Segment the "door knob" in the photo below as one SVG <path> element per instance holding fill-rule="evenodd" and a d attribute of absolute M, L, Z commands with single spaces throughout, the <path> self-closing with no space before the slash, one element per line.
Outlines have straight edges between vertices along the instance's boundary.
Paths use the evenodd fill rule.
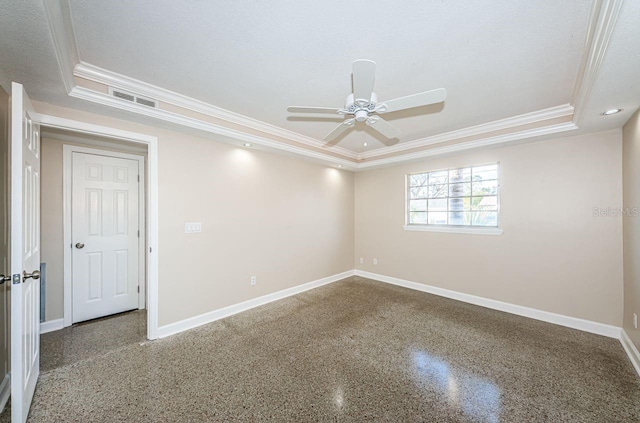
<path fill-rule="evenodd" d="M 4 283 L 9 281 L 11 280 L 11 276 L 0 275 L 0 285 L 4 284 Z"/>
<path fill-rule="evenodd" d="M 37 280 L 40 278 L 40 271 L 36 270 L 35 269 L 32 273 L 28 273 L 25 271 L 23 271 L 23 282 L 30 278 Z"/>
<path fill-rule="evenodd" d="M 75 246 L 77 249 L 81 249 L 84 248 L 85 244 L 80 242 L 79 242 L 75 244 Z"/>

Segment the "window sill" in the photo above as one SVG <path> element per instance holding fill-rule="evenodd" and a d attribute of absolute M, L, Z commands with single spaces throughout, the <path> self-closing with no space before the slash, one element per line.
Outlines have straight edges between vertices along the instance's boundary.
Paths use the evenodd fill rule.
<path fill-rule="evenodd" d="M 503 230 L 499 228 L 465 227 L 452 227 L 440 226 L 418 225 L 405 225 L 403 230 L 414 231 L 434 232 L 451 233 L 469 234 L 482 235 L 502 235 Z"/>

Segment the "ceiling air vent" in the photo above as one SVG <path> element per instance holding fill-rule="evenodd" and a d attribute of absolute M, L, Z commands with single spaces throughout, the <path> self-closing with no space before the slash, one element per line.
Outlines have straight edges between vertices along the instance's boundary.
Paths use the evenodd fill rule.
<path fill-rule="evenodd" d="M 152 100 L 144 99 L 146 98 L 137 97 L 136 100 L 137 103 L 140 104 L 150 107 L 156 107 L 156 102 Z"/>
<path fill-rule="evenodd" d="M 117 88 L 109 87 L 109 95 L 127 101 L 154 108 L 158 108 L 158 101 L 139 96 L 135 94 L 118 89 Z"/>

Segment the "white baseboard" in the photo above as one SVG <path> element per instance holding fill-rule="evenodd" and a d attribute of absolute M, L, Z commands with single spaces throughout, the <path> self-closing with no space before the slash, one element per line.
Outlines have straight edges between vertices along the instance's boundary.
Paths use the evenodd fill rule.
<path fill-rule="evenodd" d="M 621 336 L 620 341 L 623 347 L 635 369 L 640 377 L 640 353 L 624 329 L 621 329 Z"/>
<path fill-rule="evenodd" d="M 55 320 L 46 321 L 41 323 L 40 324 L 40 334 L 44 334 L 50 332 L 56 331 L 64 328 L 64 320 L 62 319 L 57 319 Z"/>
<path fill-rule="evenodd" d="M 355 275 L 428 293 L 484 307 L 543 321 L 584 331 L 617 339 L 621 339 L 621 328 L 614 326 L 540 310 L 468 294 L 414 282 L 392 277 L 359 270 L 355 270 Z"/>
<path fill-rule="evenodd" d="M 162 338 L 200 326 L 259 306 L 313 289 L 328 284 L 335 282 L 354 275 L 354 269 L 341 273 L 320 279 L 250 300 L 229 306 L 200 315 L 177 322 L 162 326 L 158 328 L 158 338 Z"/>
<path fill-rule="evenodd" d="M 10 374 L 6 374 L 0 384 L 0 412 L 1 414 L 10 396 L 10 389 L 11 385 L 10 380 Z"/>

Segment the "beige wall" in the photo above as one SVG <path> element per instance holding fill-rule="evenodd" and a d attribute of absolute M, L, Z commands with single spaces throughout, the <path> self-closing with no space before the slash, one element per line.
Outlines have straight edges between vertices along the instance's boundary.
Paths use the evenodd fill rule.
<path fill-rule="evenodd" d="M 240 147 L 195 136 L 58 107 L 49 104 L 34 102 L 37 112 L 159 136 L 159 322 L 161 326 L 270 293 L 353 269 L 354 225 L 354 177 L 351 173 L 292 158 Z M 184 235 L 184 222 L 202 221 L 203 233 Z M 252 287 L 249 283 L 251 275 L 257 276 L 257 285 Z"/>
<path fill-rule="evenodd" d="M 358 269 L 551 312 L 618 326 L 622 324 L 623 293 L 622 254 L 622 217 L 594 217 L 593 208 L 622 207 L 621 130 L 607 132 L 485 150 L 401 165 L 356 174 L 356 238 L 355 259 L 364 258 L 366 264 L 355 264 Z M 409 173 L 485 163 L 500 161 L 501 181 L 501 202 L 500 225 L 504 233 L 498 236 L 404 231 L 403 227 L 405 214 L 405 175 Z M 380 260 L 377 266 L 372 265 L 373 258 Z"/>
<path fill-rule="evenodd" d="M 354 174 L 288 157 L 222 143 L 208 137 L 190 135 L 40 103 L 34 105 L 40 112 L 159 136 L 160 268 L 159 297 L 161 326 L 276 291 L 351 269 L 361 256 L 367 261 L 360 269 L 533 308 L 614 325 L 623 324 L 622 217 L 595 217 L 593 208 L 622 208 L 622 136 L 620 130 L 477 151 Z M 492 236 L 404 231 L 404 177 L 411 172 L 491 162 L 501 161 L 501 225 L 504 235 Z M 202 221 L 203 234 L 184 235 L 184 222 Z M 256 274 L 259 283 L 251 288 L 249 278 Z M 374 257 L 380 261 L 376 267 L 371 264 Z"/>
<path fill-rule="evenodd" d="M 632 340 L 637 348 L 640 348 L 640 331 L 633 326 L 633 313 L 640 315 L 640 217 L 637 213 L 640 209 L 640 111 L 638 111 L 630 119 L 623 128 L 623 178 L 624 208 L 630 212 L 623 217 L 624 240 L 624 315 L 623 328 Z"/>
<path fill-rule="evenodd" d="M 63 319 L 63 187 L 63 171 L 62 166 L 63 154 L 61 141 L 42 138 L 41 143 L 41 237 L 41 261 L 47 264 L 45 286 L 46 293 L 45 310 L 45 321 Z"/>
<path fill-rule="evenodd" d="M 77 145 L 105 150 L 141 155 L 147 157 L 145 152 L 134 152 L 117 147 L 99 146 L 99 147 L 80 142 L 66 142 L 59 139 L 43 138 L 41 142 L 41 233 L 41 261 L 47 264 L 46 275 L 45 320 L 49 321 L 63 318 L 63 300 L 64 290 L 63 256 L 64 242 L 63 219 L 63 145 Z"/>

